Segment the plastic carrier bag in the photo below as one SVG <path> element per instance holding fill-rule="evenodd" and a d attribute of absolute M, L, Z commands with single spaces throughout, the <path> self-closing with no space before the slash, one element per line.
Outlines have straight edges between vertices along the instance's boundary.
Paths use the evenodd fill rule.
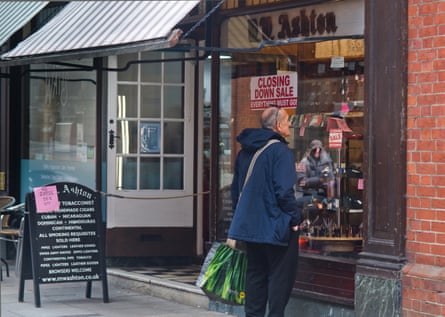
<path fill-rule="evenodd" d="M 247 257 L 245 253 L 235 250 L 220 242 L 214 242 L 206 257 L 197 280 L 196 285 L 201 288 L 210 299 L 233 305 L 244 305 L 245 297 L 245 285 L 247 265 Z"/>

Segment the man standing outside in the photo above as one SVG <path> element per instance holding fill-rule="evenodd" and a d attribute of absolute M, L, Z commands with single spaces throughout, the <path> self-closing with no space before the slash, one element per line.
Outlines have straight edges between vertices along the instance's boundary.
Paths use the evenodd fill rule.
<path fill-rule="evenodd" d="M 246 317 L 265 317 L 267 304 L 270 317 L 283 317 L 295 281 L 298 259 L 298 253 L 299 225 L 301 221 L 301 210 L 297 205 L 294 193 L 294 187 L 296 180 L 295 159 L 284 138 L 290 136 L 290 127 L 289 116 L 285 110 L 275 107 L 265 109 L 261 116 L 262 128 L 248 128 L 242 131 L 236 140 L 243 146 L 236 159 L 231 191 L 234 210 L 234 215 L 228 234 L 229 238 L 246 242 L 248 264 L 247 268 L 245 309 Z M 271 138 L 280 141 L 271 144 L 258 156 L 249 179 L 244 183 L 249 165 L 256 151 L 264 146 Z"/>

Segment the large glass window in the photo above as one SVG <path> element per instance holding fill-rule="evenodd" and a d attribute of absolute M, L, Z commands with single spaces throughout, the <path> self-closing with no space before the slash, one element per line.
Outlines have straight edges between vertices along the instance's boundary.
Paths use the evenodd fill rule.
<path fill-rule="evenodd" d="M 296 166 L 311 150 L 309 146 L 313 140 L 319 140 L 332 160 L 330 180 L 320 185 L 330 194 L 319 197 L 311 196 L 311 200 L 306 202 L 305 216 L 311 225 L 302 235 L 308 241 L 302 241 L 303 250 L 319 253 L 325 253 L 327 247 L 334 251 L 337 246 L 343 248 L 340 252 L 352 252 L 360 249 L 361 244 L 363 175 L 362 177 L 364 110 L 364 55 L 363 40 L 351 40 L 305 43 L 272 47 L 253 53 L 231 54 L 230 58 L 220 59 L 221 71 L 220 92 L 221 90 L 219 138 L 220 150 L 219 154 L 220 214 L 217 218 L 228 223 L 226 227 L 218 224 L 221 229 L 217 234 L 222 239 L 230 222 L 232 210 L 230 203 L 230 187 L 235 159 L 241 145 L 236 142 L 236 137 L 244 128 L 259 127 L 259 116 L 264 108 L 273 105 L 284 106 L 292 122 L 292 134 L 288 139 L 289 145 L 295 156 Z M 335 56 L 326 48 L 340 45 L 354 47 L 354 54 L 349 54 L 347 49 L 341 57 Z M 328 245 L 325 241 L 331 239 L 343 239 L 349 243 Z M 281 75 L 294 79 L 277 85 Z M 267 83 L 260 86 L 259 82 Z"/>
<path fill-rule="evenodd" d="M 362 246 L 362 222 L 366 222 L 363 216 L 362 198 L 365 184 L 362 173 L 365 113 L 364 94 L 364 24 L 365 1 L 361 0 L 325 1 L 283 1 L 286 5 L 270 5 L 270 10 L 263 10 L 264 3 L 255 2 L 234 4 L 235 7 L 250 7 L 249 14 L 229 17 L 222 22 L 220 44 L 225 52 L 215 64 L 220 66 L 219 107 L 219 190 L 216 220 L 216 235 L 218 240 L 225 240 L 233 215 L 230 187 L 236 155 L 241 149 L 235 137 L 245 128 L 260 127 L 259 121 L 262 110 L 272 105 L 284 108 L 289 115 L 292 125 L 291 134 L 287 139 L 289 147 L 294 155 L 296 170 L 295 196 L 304 206 L 303 215 L 306 228 L 300 232 L 300 261 L 294 293 L 314 298 L 353 303 L 355 263 Z M 317 175 L 308 181 L 298 181 L 299 177 L 317 169 Z M 306 157 L 310 157 L 308 165 L 302 159 Z M 326 152 L 318 151 L 321 144 Z M 330 164 L 325 164 L 327 157 L 331 160 Z M 323 153 L 318 161 L 316 155 Z"/>
<path fill-rule="evenodd" d="M 184 63 L 183 58 L 185 53 L 171 52 L 145 52 L 137 54 L 130 54 L 118 56 L 118 66 L 127 70 L 118 72 L 117 79 L 117 92 L 118 96 L 116 114 L 116 184 L 118 190 L 175 190 L 184 189 Z M 133 63 L 140 59 L 142 63 Z"/>
<path fill-rule="evenodd" d="M 76 182 L 95 189 L 95 177 L 96 125 L 96 73 L 92 71 L 86 71 L 79 67 L 73 67 L 69 68 L 55 65 L 37 65 L 31 65 L 29 75 L 30 90 L 28 110 L 29 124 L 25 133 L 25 147 L 22 158 L 21 194 L 23 199 L 25 194 L 35 187 L 61 181 Z M 92 60 L 74 61 L 73 64 L 92 66 Z"/>

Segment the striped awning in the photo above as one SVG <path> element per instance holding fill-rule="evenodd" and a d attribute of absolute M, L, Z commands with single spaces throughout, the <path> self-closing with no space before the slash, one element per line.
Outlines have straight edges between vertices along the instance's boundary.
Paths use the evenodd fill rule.
<path fill-rule="evenodd" d="M 21 28 L 27 23 L 50 2 L 48 1 L 0 1 L 0 47 L 17 31 Z"/>
<path fill-rule="evenodd" d="M 45 61 L 53 59 L 73 59 L 106 56 L 139 51 L 160 49 L 172 47 L 177 43 L 182 31 L 174 28 L 199 2 L 199 0 L 184 0 L 180 1 L 71 1 L 52 19 L 40 29 L 18 44 L 16 48 L 2 55 L 0 60 L 19 61 L 23 63 L 32 63 Z"/>

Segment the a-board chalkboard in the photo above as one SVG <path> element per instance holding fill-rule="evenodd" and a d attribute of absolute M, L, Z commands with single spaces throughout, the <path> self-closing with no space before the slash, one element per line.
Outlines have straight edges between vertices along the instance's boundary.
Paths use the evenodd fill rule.
<path fill-rule="evenodd" d="M 23 301 L 24 279 L 34 279 L 35 305 L 40 308 L 40 297 L 39 284 L 87 281 L 86 297 L 91 297 L 91 282 L 97 280 L 103 280 L 103 302 L 108 302 L 108 293 L 104 246 L 104 225 L 102 221 L 100 195 L 89 188 L 75 183 L 56 183 L 33 189 L 26 197 L 25 210 L 25 226 L 23 235 L 22 261 L 20 275 L 19 301 Z M 32 271 L 28 271 L 31 265 Z"/>

